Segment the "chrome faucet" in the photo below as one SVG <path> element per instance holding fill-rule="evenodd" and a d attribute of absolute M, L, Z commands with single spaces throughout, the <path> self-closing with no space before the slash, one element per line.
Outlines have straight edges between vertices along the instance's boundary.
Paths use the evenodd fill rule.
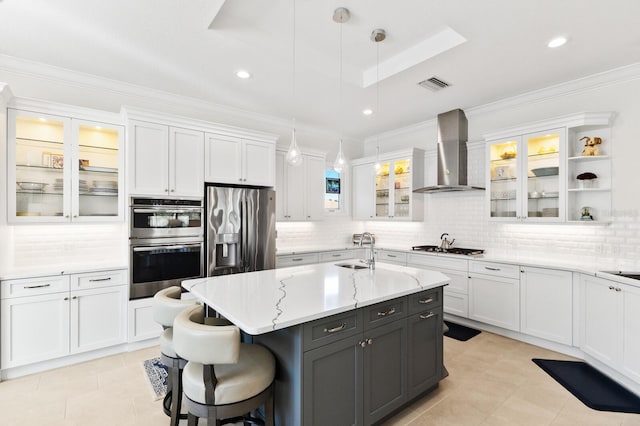
<path fill-rule="evenodd" d="M 443 233 L 440 238 L 441 240 L 440 249 L 442 250 L 446 250 L 451 248 L 455 241 L 455 237 L 454 239 L 450 241 L 445 237 L 449 236 L 449 234 L 447 233 Z"/>
<path fill-rule="evenodd" d="M 362 247 L 364 236 L 368 236 L 370 242 L 369 253 L 369 258 L 361 261 L 368 265 L 369 269 L 375 269 L 374 244 L 375 246 L 374 238 L 372 234 L 368 232 L 363 232 L 360 236 L 359 243 L 359 247 Z"/>

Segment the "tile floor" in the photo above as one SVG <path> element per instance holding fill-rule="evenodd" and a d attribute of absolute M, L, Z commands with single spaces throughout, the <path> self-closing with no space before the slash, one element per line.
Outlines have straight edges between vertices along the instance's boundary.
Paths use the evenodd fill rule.
<path fill-rule="evenodd" d="M 445 338 L 445 363 L 450 375 L 441 382 L 437 390 L 419 400 L 384 423 L 385 426 L 462 425 L 640 425 L 640 415 L 600 412 L 586 407 L 529 360 L 533 357 L 567 359 L 571 358 L 540 348 L 489 333 L 484 332 L 465 343 Z M 108 357 L 77 365 L 6 381 L 0 383 L 0 425 L 56 426 L 61 425 L 168 425 L 168 418 L 162 413 L 160 401 L 154 401 L 142 367 L 142 361 L 157 355 L 158 347 Z"/>

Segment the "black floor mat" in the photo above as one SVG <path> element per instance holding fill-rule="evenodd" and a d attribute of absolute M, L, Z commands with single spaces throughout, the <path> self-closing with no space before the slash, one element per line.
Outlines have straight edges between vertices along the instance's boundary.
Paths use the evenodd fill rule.
<path fill-rule="evenodd" d="M 444 322 L 450 330 L 446 332 L 443 335 L 460 341 L 466 341 L 479 334 L 481 331 L 461 325 L 453 323 L 448 321 L 444 321 Z"/>
<path fill-rule="evenodd" d="M 535 358 L 531 360 L 535 363 L 586 405 L 594 410 L 633 413 L 640 414 L 640 398 L 594 368 L 582 361 L 569 361 L 538 359 Z"/>

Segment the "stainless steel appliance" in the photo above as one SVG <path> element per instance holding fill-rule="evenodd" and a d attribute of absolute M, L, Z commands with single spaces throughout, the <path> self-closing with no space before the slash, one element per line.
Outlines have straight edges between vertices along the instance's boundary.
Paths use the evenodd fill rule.
<path fill-rule="evenodd" d="M 275 191 L 267 188 L 224 186 L 206 186 L 206 223 L 207 265 L 206 276 L 212 276 L 262 270 L 275 268 Z"/>
<path fill-rule="evenodd" d="M 170 199 L 161 199 L 132 197 L 130 207 L 131 211 L 130 244 L 130 299 L 149 297 L 161 289 L 175 285 L 180 285 L 182 280 L 204 276 L 204 239 L 203 222 L 204 210 L 202 200 Z"/>
<path fill-rule="evenodd" d="M 472 256 L 479 256 L 483 254 L 485 250 L 479 249 L 474 249 L 457 247 L 443 248 L 439 246 L 431 245 L 421 245 L 419 246 L 413 246 L 412 250 L 416 251 L 420 251 L 441 253 L 454 254 Z"/>
<path fill-rule="evenodd" d="M 167 199 L 132 197 L 130 205 L 131 213 L 131 223 L 130 238 L 163 238 L 168 237 L 203 236 L 203 225 L 202 221 L 203 211 L 203 200 Z"/>

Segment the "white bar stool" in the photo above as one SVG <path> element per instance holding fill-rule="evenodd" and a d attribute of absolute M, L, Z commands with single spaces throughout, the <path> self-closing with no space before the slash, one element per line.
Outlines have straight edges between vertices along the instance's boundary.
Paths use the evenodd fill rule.
<path fill-rule="evenodd" d="M 174 321 L 174 346 L 177 353 L 188 361 L 183 371 L 183 388 L 188 414 L 188 426 L 196 426 L 199 418 L 206 418 L 209 426 L 241 421 L 274 426 L 274 395 L 275 359 L 271 352 L 261 345 L 241 343 L 239 327 L 231 325 L 204 325 L 204 309 L 200 306 L 193 306 L 180 313 Z M 263 404 L 265 421 L 248 416 L 250 412 L 257 410 Z"/>
<path fill-rule="evenodd" d="M 181 300 L 181 288 L 177 286 L 173 286 L 159 291 L 154 295 L 153 302 L 153 316 L 155 321 L 162 325 L 164 330 L 160 337 L 161 361 L 168 369 L 168 377 L 167 392 L 163 401 L 163 408 L 165 413 L 171 417 L 170 426 L 178 426 L 180 416 L 182 397 L 182 370 L 186 364 L 186 360 L 183 359 L 176 354 L 173 342 L 173 323 L 176 316 L 185 309 L 196 304 L 196 300 Z"/>

